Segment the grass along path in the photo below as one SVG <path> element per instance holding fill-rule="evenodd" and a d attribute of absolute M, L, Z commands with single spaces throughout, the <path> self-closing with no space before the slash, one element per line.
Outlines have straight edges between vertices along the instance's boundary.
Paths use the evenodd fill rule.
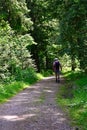
<path fill-rule="evenodd" d="M 19 79 L 11 81 L 6 83 L 1 83 L 0 81 L 0 104 L 5 102 L 18 93 L 24 89 L 28 87 L 32 84 L 33 84 L 39 80 L 43 79 L 43 76 L 41 74 L 37 73 L 36 74 L 33 70 L 31 71 L 30 69 L 27 75 L 25 72 L 24 79 L 20 79 L 19 81 Z"/>
<path fill-rule="evenodd" d="M 72 130 L 74 129 L 70 127 L 70 123 L 65 114 L 61 109 L 56 103 L 55 98 L 56 98 L 56 94 L 61 86 L 61 84 L 55 83 L 55 81 L 54 77 L 48 77 L 50 78 L 46 78 L 32 86 L 24 90 L 7 102 L 7 103 L 0 105 L 0 130 Z"/>
<path fill-rule="evenodd" d="M 66 79 L 67 79 L 65 83 L 65 84 L 62 85 L 60 89 L 58 94 L 57 95 L 57 101 L 64 109 L 65 110 L 69 113 L 67 114 L 70 115 L 71 120 L 72 118 L 72 123 L 81 130 L 87 130 L 87 75 L 81 72 L 66 72 L 65 75 Z"/>

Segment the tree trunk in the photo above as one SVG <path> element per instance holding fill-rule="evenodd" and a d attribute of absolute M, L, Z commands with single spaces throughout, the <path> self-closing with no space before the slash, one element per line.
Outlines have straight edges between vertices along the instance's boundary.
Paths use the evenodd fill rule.
<path fill-rule="evenodd" d="M 71 61 L 71 70 L 74 71 L 75 71 L 76 66 L 75 63 L 75 58 L 72 54 Z"/>

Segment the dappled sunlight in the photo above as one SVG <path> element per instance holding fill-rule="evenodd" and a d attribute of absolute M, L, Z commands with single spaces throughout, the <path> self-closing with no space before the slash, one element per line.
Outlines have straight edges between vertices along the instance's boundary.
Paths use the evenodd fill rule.
<path fill-rule="evenodd" d="M 57 119 L 53 124 L 54 125 L 59 124 L 63 124 L 63 122 L 67 119 L 63 118 L 59 118 L 61 119 Z"/>
<path fill-rule="evenodd" d="M 56 113 L 53 115 L 58 116 L 63 116 L 63 113 Z"/>
<path fill-rule="evenodd" d="M 28 95 L 28 93 L 21 93 L 21 95 L 26 96 L 24 95 Z"/>
<path fill-rule="evenodd" d="M 34 91 L 34 93 L 40 94 L 42 92 L 38 91 Z"/>
<path fill-rule="evenodd" d="M 61 124 L 64 124 L 62 123 L 66 121 L 66 118 L 63 117 L 65 116 L 61 113 L 55 113 L 54 116 L 57 120 L 56 121 Z"/>
<path fill-rule="evenodd" d="M 10 115 L 0 116 L 0 120 L 1 119 L 9 121 L 17 121 L 26 120 L 28 118 L 35 117 L 37 115 L 35 114 L 27 114 L 25 115 L 18 115 L 20 116 L 16 115 Z"/>
<path fill-rule="evenodd" d="M 5 130 L 10 130 L 5 127 L 7 126 L 4 126 L 4 123 L 9 126 L 10 129 L 12 130 L 13 126 L 14 128 L 14 130 L 16 130 L 14 124 L 15 124 L 19 125 L 17 126 L 18 130 L 24 130 L 26 125 L 30 128 L 28 129 L 30 130 L 33 128 L 39 130 L 40 127 L 41 129 L 42 130 L 47 130 L 51 128 L 57 130 L 57 126 L 59 126 L 59 127 L 63 125 L 67 122 L 67 120 L 60 108 L 59 109 L 55 102 L 55 97 L 56 93 L 58 90 L 58 83 L 55 82 L 55 77 L 53 76 L 49 77 L 48 77 L 43 80 L 38 82 L 30 87 L 26 89 L 13 98 L 3 106 L 2 107 L 0 111 L 0 120 L 2 123 Z M 24 123 L 22 129 L 22 123 Z M 2 112 L 3 110 L 3 114 Z"/>
<path fill-rule="evenodd" d="M 63 118 L 61 118 L 59 119 L 61 123 L 65 121 L 67 119 Z"/>
<path fill-rule="evenodd" d="M 3 120 L 4 121 L 8 121 L 9 123 L 12 122 L 23 121 L 31 119 L 30 120 L 32 119 L 30 118 L 39 120 L 39 118 L 41 118 L 40 121 L 42 119 L 43 120 L 45 115 L 48 115 L 48 118 L 46 120 L 52 119 L 50 120 L 55 120 L 55 122 L 51 125 L 58 124 L 62 124 L 66 121 L 66 117 L 65 119 L 63 113 L 59 112 L 58 111 L 53 109 L 54 108 L 49 108 L 46 104 L 43 108 L 43 106 L 39 108 L 33 107 L 31 107 L 28 109 L 27 114 L 23 114 L 17 115 L 18 114 L 9 115 L 11 114 L 7 115 L 1 115 L 0 117 L 0 121 Z M 42 112 L 43 112 L 42 118 L 40 117 Z M 31 111 L 31 113 L 28 113 L 29 112 Z"/>
<path fill-rule="evenodd" d="M 51 77 L 46 77 L 42 80 L 51 80 L 55 78 L 55 76 L 49 76 Z"/>
<path fill-rule="evenodd" d="M 53 91 L 51 90 L 44 90 L 44 92 L 53 93 Z"/>

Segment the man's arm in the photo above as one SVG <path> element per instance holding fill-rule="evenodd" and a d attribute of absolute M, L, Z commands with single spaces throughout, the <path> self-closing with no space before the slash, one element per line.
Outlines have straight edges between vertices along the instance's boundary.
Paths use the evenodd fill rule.
<path fill-rule="evenodd" d="M 55 73 L 55 61 L 53 64 L 53 70 Z"/>
<path fill-rule="evenodd" d="M 60 68 L 62 72 L 62 65 L 60 63 Z"/>

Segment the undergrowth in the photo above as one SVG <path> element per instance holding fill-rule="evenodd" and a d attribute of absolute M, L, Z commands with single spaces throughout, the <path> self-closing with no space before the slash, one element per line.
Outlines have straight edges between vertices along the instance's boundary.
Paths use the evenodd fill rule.
<path fill-rule="evenodd" d="M 2 83 L 0 79 L 0 103 L 2 103 L 6 101 L 10 98 L 12 97 L 22 90 L 30 86 L 30 85 L 35 83 L 39 80 L 44 79 L 42 78 L 50 75 L 51 75 L 51 71 L 44 71 L 41 73 L 36 73 L 35 69 L 31 68 L 29 68 L 25 70 L 20 70 L 22 71 L 18 70 L 18 72 L 13 76 L 9 77 L 6 79 L 2 80 Z M 41 99 L 42 102 L 43 97 L 44 96 L 40 97 Z"/>
<path fill-rule="evenodd" d="M 32 84 L 43 78 L 43 77 L 40 73 L 36 73 L 34 69 L 29 68 L 29 69 L 21 71 L 18 72 L 15 76 L 16 77 L 9 77 L 9 79 L 3 82 L 4 81 L 0 82 L 0 103 L 2 103 L 6 101 L 10 98 L 15 95 L 22 90 L 28 87 Z"/>
<path fill-rule="evenodd" d="M 57 96 L 57 102 L 61 104 L 60 105 L 64 107 L 66 109 L 63 109 L 67 111 L 65 112 L 68 112 L 69 115 L 72 120 L 72 124 L 79 127 L 80 129 L 81 130 L 87 130 L 87 75 L 85 73 L 78 71 L 80 72 L 73 72 L 69 71 L 69 72 L 64 73 L 65 79 L 65 84 L 61 87 Z"/>

